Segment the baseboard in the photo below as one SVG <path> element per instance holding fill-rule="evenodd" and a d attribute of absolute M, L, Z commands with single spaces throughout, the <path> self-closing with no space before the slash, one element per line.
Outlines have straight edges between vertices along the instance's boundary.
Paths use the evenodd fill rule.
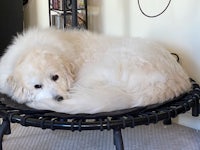
<path fill-rule="evenodd" d="M 200 130 L 200 116 L 196 117 L 193 117 L 191 114 L 191 112 L 188 112 L 184 114 L 181 114 L 177 117 L 172 120 L 174 122 L 178 124 L 182 125 L 198 130 Z"/>

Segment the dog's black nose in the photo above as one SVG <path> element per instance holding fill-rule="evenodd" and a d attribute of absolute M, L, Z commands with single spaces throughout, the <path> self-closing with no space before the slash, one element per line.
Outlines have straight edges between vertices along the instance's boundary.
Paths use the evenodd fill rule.
<path fill-rule="evenodd" d="M 64 98 L 62 96 L 58 95 L 56 97 L 55 95 L 55 100 L 60 101 L 62 101 Z"/>

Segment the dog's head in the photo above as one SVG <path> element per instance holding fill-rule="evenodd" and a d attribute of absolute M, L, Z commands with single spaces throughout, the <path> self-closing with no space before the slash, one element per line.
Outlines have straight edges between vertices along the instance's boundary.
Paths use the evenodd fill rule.
<path fill-rule="evenodd" d="M 31 102 L 29 101 L 44 99 L 54 99 L 59 101 L 68 97 L 68 92 L 74 80 L 74 66 L 61 54 L 57 53 L 53 53 L 53 51 L 46 51 L 34 50 L 26 55 L 18 61 L 16 65 L 12 74 L 8 77 L 7 81 L 10 88 L 12 98 L 16 100 L 17 102 L 22 103 Z"/>

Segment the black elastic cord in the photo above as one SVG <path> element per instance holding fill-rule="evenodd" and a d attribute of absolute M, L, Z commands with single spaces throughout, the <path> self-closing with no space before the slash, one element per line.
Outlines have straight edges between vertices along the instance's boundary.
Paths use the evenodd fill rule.
<path fill-rule="evenodd" d="M 167 5 L 164 9 L 163 11 L 158 14 L 154 15 L 149 15 L 144 12 L 141 6 L 140 0 L 138 0 L 138 5 L 140 10 L 143 15 L 150 18 L 154 18 L 159 16 L 163 14 L 167 9 L 169 6 L 171 2 L 171 0 L 169 0 L 169 1 Z"/>
<path fill-rule="evenodd" d="M 180 62 L 180 58 L 179 58 L 178 54 L 174 53 L 170 53 L 175 56 L 177 60 L 177 62 Z"/>

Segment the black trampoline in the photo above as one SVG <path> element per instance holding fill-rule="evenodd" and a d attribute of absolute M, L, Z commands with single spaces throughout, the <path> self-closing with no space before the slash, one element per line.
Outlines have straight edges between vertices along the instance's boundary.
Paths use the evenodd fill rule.
<path fill-rule="evenodd" d="M 47 129 L 58 130 L 56 129 L 65 130 L 77 131 L 88 130 L 113 130 L 113 140 L 116 150 L 124 150 L 123 142 L 123 138 L 120 130 L 129 127 L 133 128 L 139 125 L 147 125 L 151 123 L 156 123 L 162 120 L 164 124 L 171 124 L 171 118 L 174 118 L 180 114 L 188 111 L 192 108 L 192 116 L 199 116 L 199 112 L 200 108 L 199 104 L 200 94 L 200 87 L 195 81 L 191 79 L 193 87 L 191 91 L 164 103 L 143 107 L 122 110 L 110 112 L 93 114 L 81 114 L 73 115 L 48 111 L 44 111 L 32 109 L 23 105 L 13 102 L 10 98 L 5 95 L 1 94 L 0 97 L 0 116 L 3 120 L 0 126 L 0 150 L 2 150 L 3 135 L 11 134 L 10 123 L 17 123 L 23 126 L 27 126 L 38 127 L 43 129 Z"/>

